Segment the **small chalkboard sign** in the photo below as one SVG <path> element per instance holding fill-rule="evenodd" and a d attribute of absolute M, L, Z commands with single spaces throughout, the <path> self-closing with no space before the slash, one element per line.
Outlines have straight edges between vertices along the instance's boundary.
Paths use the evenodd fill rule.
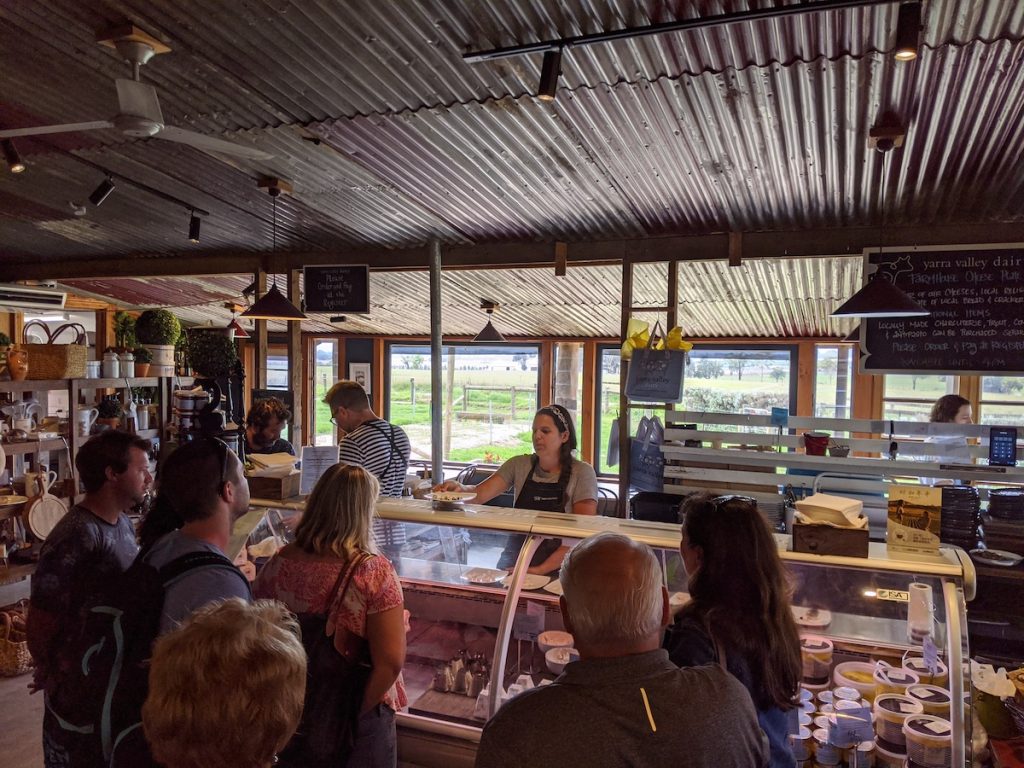
<path fill-rule="evenodd" d="M 369 287 L 369 267 L 365 265 L 321 265 L 304 267 L 304 307 L 306 312 L 327 312 L 334 313 L 365 314 L 370 312 Z"/>
<path fill-rule="evenodd" d="M 971 245 L 904 251 L 873 252 L 866 257 L 865 272 L 879 272 L 875 279 L 888 279 L 931 312 L 927 317 L 867 319 L 862 327 L 861 370 L 866 373 L 879 373 L 912 371 L 916 373 L 1017 374 L 1024 372 L 1024 247 L 1020 244 L 1003 245 Z"/>

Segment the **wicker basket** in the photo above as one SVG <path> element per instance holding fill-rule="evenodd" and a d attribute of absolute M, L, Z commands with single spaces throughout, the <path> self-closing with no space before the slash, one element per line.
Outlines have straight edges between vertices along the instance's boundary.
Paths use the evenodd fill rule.
<path fill-rule="evenodd" d="M 28 649 L 28 644 L 23 620 L 20 613 L 5 612 L 0 612 L 0 676 L 11 677 L 27 673 L 33 668 L 33 661 Z"/>
<path fill-rule="evenodd" d="M 80 324 L 64 324 L 50 333 L 45 325 L 37 321 L 33 321 L 25 325 L 25 331 L 34 326 L 41 328 L 46 333 L 49 343 L 43 344 L 24 343 L 20 346 L 28 353 L 29 370 L 27 376 L 27 380 L 47 380 L 77 378 L 85 378 L 89 349 L 86 345 L 86 331 Z M 66 330 L 75 333 L 75 342 L 68 344 L 60 344 L 54 343 Z"/>

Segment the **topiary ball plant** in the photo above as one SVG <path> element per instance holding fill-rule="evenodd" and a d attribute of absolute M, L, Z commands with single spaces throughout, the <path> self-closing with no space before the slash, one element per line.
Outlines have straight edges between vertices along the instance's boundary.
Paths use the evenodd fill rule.
<path fill-rule="evenodd" d="M 187 363 L 197 376 L 205 378 L 217 378 L 231 374 L 238 360 L 235 342 L 220 330 L 193 330 L 188 333 L 188 342 L 185 352 Z"/>
<path fill-rule="evenodd" d="M 174 345 L 181 334 L 181 326 L 177 317 L 167 310 L 161 309 L 145 310 L 135 322 L 135 337 L 138 343 L 149 345 Z"/>

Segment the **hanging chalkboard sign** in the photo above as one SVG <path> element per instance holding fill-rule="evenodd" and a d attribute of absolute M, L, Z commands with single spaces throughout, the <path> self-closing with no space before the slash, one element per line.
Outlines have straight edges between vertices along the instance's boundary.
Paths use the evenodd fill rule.
<path fill-rule="evenodd" d="M 351 314 L 370 313 L 369 291 L 369 267 L 365 265 L 323 265 L 304 267 L 304 307 L 307 312 L 347 313 Z"/>
<path fill-rule="evenodd" d="M 874 279 L 889 279 L 932 313 L 927 317 L 911 318 L 868 319 L 863 324 L 861 343 L 861 371 L 867 373 L 904 372 L 947 374 L 1024 374 L 1024 244 L 956 246 L 928 250 L 873 252 L 867 256 L 866 270 L 881 273 Z"/>

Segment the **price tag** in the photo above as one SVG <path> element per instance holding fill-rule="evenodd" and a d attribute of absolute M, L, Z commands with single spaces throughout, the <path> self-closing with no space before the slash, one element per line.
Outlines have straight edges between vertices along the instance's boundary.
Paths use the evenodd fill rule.
<path fill-rule="evenodd" d="M 871 721 L 871 710 L 867 707 L 859 707 L 855 709 L 845 709 L 834 714 L 835 722 L 830 719 L 829 738 L 829 743 L 835 746 L 845 746 L 870 740 L 874 738 L 874 733 Z"/>
<path fill-rule="evenodd" d="M 781 427 L 785 427 L 787 424 L 789 413 L 788 408 L 772 407 L 771 412 L 770 421 L 772 426 Z"/>
<path fill-rule="evenodd" d="M 512 632 L 516 640 L 536 641 L 540 633 L 544 631 L 545 611 L 543 603 L 531 600 L 526 603 L 526 612 L 522 614 L 517 613 L 514 618 Z"/>
<path fill-rule="evenodd" d="M 931 636 L 929 635 L 923 639 L 923 657 L 925 664 L 932 675 L 938 674 L 938 651 Z"/>

